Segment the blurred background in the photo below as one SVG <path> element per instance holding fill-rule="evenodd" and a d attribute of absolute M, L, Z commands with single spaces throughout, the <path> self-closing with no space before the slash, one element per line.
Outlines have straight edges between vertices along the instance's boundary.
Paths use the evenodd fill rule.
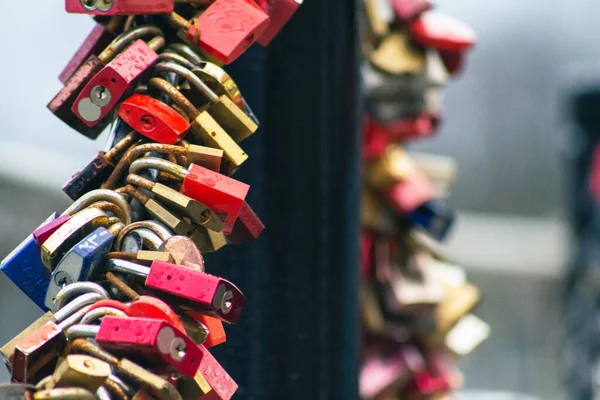
<path fill-rule="evenodd" d="M 451 255 L 468 269 L 471 280 L 482 288 L 485 297 L 478 314 L 493 327 L 492 337 L 461 365 L 467 377 L 467 388 L 517 391 L 550 400 L 564 398 L 560 345 L 563 333 L 560 318 L 560 286 L 569 255 L 569 232 L 565 219 L 565 169 L 570 129 L 564 118 L 563 91 L 592 77 L 586 66 L 600 59 L 600 46 L 593 46 L 600 34 L 597 18 L 600 12 L 600 2 L 589 0 L 436 0 L 438 10 L 468 22 L 479 35 L 479 43 L 469 60 L 466 73 L 446 90 L 446 121 L 436 139 L 415 145 L 414 149 L 455 156 L 459 166 L 459 179 L 450 202 L 461 212 L 458 228 L 448 247 Z M 95 143 L 73 132 L 44 108 L 60 87 L 57 75 L 92 26 L 91 18 L 67 14 L 53 2 L 38 2 L 35 7 L 25 7 L 19 2 L 3 1 L 4 23 L 0 25 L 2 59 L 0 74 L 4 77 L 0 113 L 0 253 L 3 257 L 54 211 L 61 211 L 70 203 L 59 187 L 103 146 L 104 136 Z M 0 276 L 1 305 L 0 312 L 0 342 L 5 342 L 29 324 L 40 312 L 4 276 Z M 8 377 L 2 370 L 0 380 Z"/>

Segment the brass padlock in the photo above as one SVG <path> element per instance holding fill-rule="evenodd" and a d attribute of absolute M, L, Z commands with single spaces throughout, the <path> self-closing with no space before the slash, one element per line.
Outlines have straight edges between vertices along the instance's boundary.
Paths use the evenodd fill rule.
<path fill-rule="evenodd" d="M 418 75 L 426 74 L 426 59 L 424 50 L 421 49 L 412 44 L 408 36 L 404 32 L 395 31 L 383 39 L 379 47 L 370 54 L 369 59 L 371 65 L 381 71 L 393 75 L 409 74 Z"/>
<path fill-rule="evenodd" d="M 67 355 L 57 366 L 52 376 L 52 380 L 49 389 L 56 388 L 81 387 L 93 393 L 104 383 L 111 373 L 111 369 L 109 364 L 105 362 L 86 355 Z"/>

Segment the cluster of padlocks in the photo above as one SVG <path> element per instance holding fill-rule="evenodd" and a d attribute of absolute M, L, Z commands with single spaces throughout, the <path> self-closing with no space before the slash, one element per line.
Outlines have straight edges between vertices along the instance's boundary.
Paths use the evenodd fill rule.
<path fill-rule="evenodd" d="M 464 23 L 435 11 L 428 0 L 364 0 L 362 31 L 363 66 L 362 73 L 366 91 L 366 114 L 363 142 L 364 183 L 363 188 L 362 285 L 363 358 L 360 379 L 360 391 L 363 399 L 448 399 L 463 383 L 462 375 L 453 364 L 455 356 L 466 356 L 490 334 L 489 326 L 471 313 L 481 298 L 479 290 L 467 281 L 465 270 L 451 263 L 442 253 L 437 243 L 446 239 L 455 218 L 454 212 L 445 202 L 454 181 L 456 166 L 451 158 L 407 151 L 406 147 L 411 141 L 431 136 L 440 122 L 441 92 L 448 79 L 460 71 L 467 53 L 475 43 L 475 33 Z"/>
<path fill-rule="evenodd" d="M 265 228 L 245 200 L 250 187 L 231 176 L 249 158 L 239 143 L 257 131 L 258 122 L 237 86 L 221 66 L 237 59 L 252 43 L 268 44 L 295 12 L 302 0 L 257 1 L 249 0 L 66 0 L 66 12 L 92 15 L 97 24 L 59 77 L 64 86 L 47 108 L 78 133 L 95 140 L 112 123 L 106 151 L 101 151 L 62 188 L 74 202 L 62 215 L 53 214 L 2 262 L 1 270 L 46 313 L 1 349 L 14 383 L 0 387 L 0 398 L 18 399 L 230 399 L 237 390 L 236 384 L 208 350 L 227 341 L 223 323 L 234 324 L 239 318 L 246 298 L 233 283 L 206 272 L 202 254 L 257 238 Z"/>

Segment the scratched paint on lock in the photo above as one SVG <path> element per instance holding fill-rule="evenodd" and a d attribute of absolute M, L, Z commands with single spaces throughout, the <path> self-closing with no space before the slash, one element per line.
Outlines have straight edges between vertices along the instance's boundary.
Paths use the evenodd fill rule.
<path fill-rule="evenodd" d="M 81 0 L 66 0 L 65 6 L 67 13 L 81 13 L 95 15 L 111 16 L 120 15 L 153 14 L 167 13 L 172 12 L 174 8 L 174 4 L 173 0 L 155 0 L 151 1 L 145 0 L 115 0 L 106 4 L 108 2 L 101 2 L 83 7 Z"/>

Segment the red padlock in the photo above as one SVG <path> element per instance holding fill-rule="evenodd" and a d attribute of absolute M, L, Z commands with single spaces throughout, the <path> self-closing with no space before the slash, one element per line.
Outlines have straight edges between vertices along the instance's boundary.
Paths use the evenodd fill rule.
<path fill-rule="evenodd" d="M 260 6 L 267 12 L 271 20 L 270 23 L 264 32 L 257 41 L 263 46 L 267 46 L 277 34 L 278 34 L 293 15 L 302 4 L 304 0 L 268 0 L 261 2 Z"/>
<path fill-rule="evenodd" d="M 174 8 L 174 0 L 65 0 L 66 11 L 69 13 L 82 13 L 86 14 L 107 16 L 122 15 L 157 14 L 162 14 L 172 12 Z"/>
<path fill-rule="evenodd" d="M 198 311 L 230 323 L 235 323 L 239 318 L 246 298 L 235 285 L 228 281 L 199 271 L 173 264 L 160 261 L 154 261 L 145 282 L 146 287 L 159 292 L 160 296 L 170 303 L 175 304 L 189 311 Z"/>
<path fill-rule="evenodd" d="M 227 64 L 231 63 L 247 50 L 266 30 L 270 21 L 269 16 L 251 0 L 216 0 L 197 18 L 191 23 L 180 16 L 174 13 L 167 17 L 171 24 L 184 31 L 188 42 L 198 47 L 209 55 L 221 62 Z"/>
<path fill-rule="evenodd" d="M 178 265 L 156 260 L 148 267 L 122 260 L 111 259 L 106 262 L 106 268 L 110 271 L 131 274 L 145 279 L 145 286 L 156 296 L 175 306 L 179 307 L 185 311 L 193 311 L 203 313 L 220 319 L 226 322 L 234 323 L 238 320 L 245 302 L 245 297 L 237 287 L 227 280 L 207 274 L 201 271 Z"/>
<path fill-rule="evenodd" d="M 238 217 L 250 187 L 246 184 L 198 165 L 192 164 L 188 170 L 176 164 L 157 158 L 146 157 L 135 161 L 130 165 L 130 174 L 135 174 L 142 170 L 150 168 L 169 173 L 182 179 L 183 181 L 180 192 L 200 202 L 215 212 L 224 222 L 222 233 L 230 234 Z"/>
<path fill-rule="evenodd" d="M 411 20 L 419 15 L 424 12 L 432 8 L 432 3 L 428 0 L 391 0 L 392 6 L 398 19 L 402 21 L 407 21 Z"/>
<path fill-rule="evenodd" d="M 96 24 L 72 58 L 63 70 L 59 76 L 60 83 L 66 84 L 67 81 L 75 72 L 89 57 L 93 55 L 97 56 L 104 49 L 114 40 L 115 34 L 109 31 L 99 24 Z"/>
<path fill-rule="evenodd" d="M 264 230 L 265 226 L 249 205 L 244 200 L 237 220 L 230 235 L 228 235 L 228 242 L 231 244 L 238 244 L 257 239 Z"/>
<path fill-rule="evenodd" d="M 139 133 L 156 142 L 172 145 L 179 141 L 186 133 L 191 125 L 178 113 L 174 109 L 160 101 L 148 96 L 140 94 L 135 94 L 123 102 L 119 109 L 118 114 L 123 120 Z"/>
<path fill-rule="evenodd" d="M 429 11 L 423 14 L 412 22 L 410 26 L 410 34 L 412 38 L 423 46 L 430 47 L 443 51 L 465 52 L 475 45 L 476 41 L 476 34 L 468 25 L 457 19 L 446 15 Z"/>
<path fill-rule="evenodd" d="M 213 390 L 200 398 L 202 400 L 230 400 L 238 389 L 238 386 L 225 370 L 203 345 L 199 346 L 203 356 L 198 371 L 203 377 Z"/>
<path fill-rule="evenodd" d="M 164 45 L 164 38 L 160 37 L 153 38 L 147 45 L 143 40 L 138 40 L 120 54 L 92 78 L 83 89 L 73 104 L 72 111 L 86 125 L 92 127 L 98 123 L 113 109 L 127 89 L 131 86 L 133 82 L 157 60 L 158 56 L 155 51 Z"/>
<path fill-rule="evenodd" d="M 193 378 L 204 357 L 200 349 L 186 334 L 164 320 L 145 318 L 122 318 L 110 316 L 105 316 L 100 325 L 96 340 L 101 347 L 119 356 L 128 358 L 134 361 L 139 360 L 150 365 L 164 373 L 179 373 Z"/>
<path fill-rule="evenodd" d="M 406 361 L 407 352 L 415 350 L 409 347 L 399 347 L 394 349 L 384 348 L 380 349 L 376 352 L 367 356 L 362 364 L 359 379 L 360 394 L 362 399 L 371 399 L 382 398 L 382 394 L 401 389 L 407 382 L 411 374 L 410 369 Z"/>

